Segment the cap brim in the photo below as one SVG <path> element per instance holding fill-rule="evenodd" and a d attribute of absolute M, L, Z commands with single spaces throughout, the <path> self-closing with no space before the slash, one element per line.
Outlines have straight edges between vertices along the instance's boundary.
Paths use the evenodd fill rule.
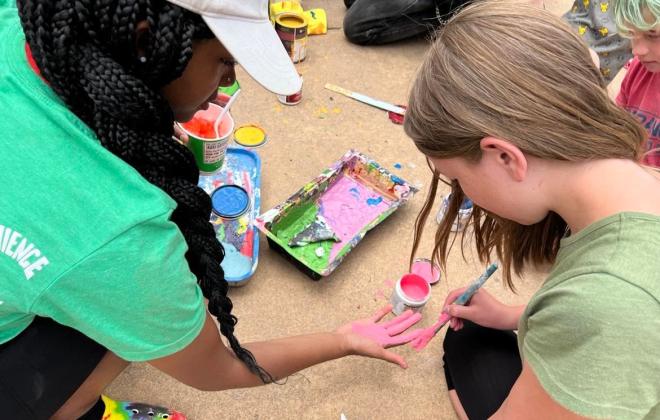
<path fill-rule="evenodd" d="M 269 21 L 257 22 L 235 19 L 211 17 L 203 16 L 204 20 L 223 45 L 250 76 L 267 89 L 277 94 L 284 95 L 291 95 L 301 90 L 302 86 L 302 81 L 276 32 Z"/>

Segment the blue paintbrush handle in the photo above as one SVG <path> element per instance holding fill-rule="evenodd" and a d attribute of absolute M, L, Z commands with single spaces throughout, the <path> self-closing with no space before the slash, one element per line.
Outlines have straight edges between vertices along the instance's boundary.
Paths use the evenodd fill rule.
<path fill-rule="evenodd" d="M 487 268 L 485 272 L 472 283 L 465 292 L 458 297 L 452 304 L 463 305 L 469 300 L 494 272 L 498 269 L 498 263 L 493 263 Z"/>
<path fill-rule="evenodd" d="M 498 268 L 498 263 L 493 263 L 487 268 L 485 272 L 472 283 L 468 287 L 465 292 L 458 297 L 452 304 L 465 305 L 468 301 L 486 281 Z M 450 320 L 451 316 L 445 313 L 442 313 L 439 319 L 439 321 L 430 328 L 434 328 L 434 335 L 438 333 L 446 323 Z"/>

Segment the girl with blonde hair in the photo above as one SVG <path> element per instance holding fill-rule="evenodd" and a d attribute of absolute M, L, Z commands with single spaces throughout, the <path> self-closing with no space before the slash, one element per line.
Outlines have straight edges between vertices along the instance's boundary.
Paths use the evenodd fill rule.
<path fill-rule="evenodd" d="M 660 364 L 656 355 L 660 344 L 660 258 L 660 181 L 638 163 L 646 134 L 636 120 L 608 99 L 603 78 L 592 62 L 586 45 L 551 13 L 519 3 L 489 0 L 465 8 L 442 28 L 423 63 L 412 88 L 404 129 L 427 158 L 433 171 L 433 182 L 418 221 L 413 249 L 414 255 L 440 181 L 448 185 L 452 193 L 447 215 L 436 232 L 434 254 L 445 267 L 452 242 L 451 225 L 466 195 L 475 206 L 461 245 L 473 242 L 480 260 L 500 260 L 505 281 L 513 289 L 512 277 L 528 266 L 552 266 L 549 275 L 525 307 L 506 306 L 481 289 L 466 306 L 450 305 L 464 289 L 455 290 L 447 296 L 445 310 L 453 317 L 444 342 L 444 366 L 451 399 L 460 418 L 503 418 L 566 419 L 590 417 L 626 419 L 659 418 Z"/>

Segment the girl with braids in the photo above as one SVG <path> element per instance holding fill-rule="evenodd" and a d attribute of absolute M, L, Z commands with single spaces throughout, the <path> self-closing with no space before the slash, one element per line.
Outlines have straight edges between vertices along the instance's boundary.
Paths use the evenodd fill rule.
<path fill-rule="evenodd" d="M 192 153 L 172 138 L 174 120 L 185 121 L 214 98 L 218 85 L 233 84 L 235 59 L 262 85 L 280 95 L 298 91 L 302 83 L 267 18 L 268 1 L 186 0 L 23 0 L 0 0 L 0 132 L 0 196 L 0 391 L 0 405 L 11 419 L 111 418 L 115 410 L 126 410 L 137 418 L 147 418 L 150 407 L 99 399 L 101 391 L 132 361 L 145 361 L 182 382 L 202 390 L 217 390 L 269 383 L 312 365 L 351 354 L 379 358 L 405 367 L 405 361 L 375 340 L 355 334 L 350 324 L 335 331 L 241 345 L 233 332 L 236 322 L 220 263 L 224 254 L 208 221 L 211 210 L 210 198 L 197 186 L 198 173 Z M 362 322 L 372 327 L 389 311 L 385 309 Z M 413 337 L 393 335 L 387 346 L 406 342 Z M 219 330 L 203 306 L 208 299 L 208 312 L 218 320 Z M 411 317 L 395 333 L 415 322 Z M 223 344 L 220 333 L 227 339 L 230 349 Z"/>
<path fill-rule="evenodd" d="M 551 13 L 515 2 L 483 1 L 464 9 L 440 30 L 417 75 L 410 96 L 404 129 L 433 167 L 433 180 L 427 201 L 418 219 L 413 255 L 440 181 L 448 184 L 452 194 L 447 214 L 436 233 L 435 257 L 445 266 L 452 242 L 451 225 L 465 196 L 475 204 L 464 238 L 470 234 L 483 263 L 495 257 L 501 262 L 504 279 L 513 290 L 512 272 L 519 274 L 528 265 L 552 266 L 549 275 L 526 306 L 507 306 L 481 288 L 466 306 L 450 305 L 465 289 L 451 291 L 445 302 L 445 312 L 452 316 L 444 342 L 444 369 L 451 400 L 461 419 L 576 419 L 581 418 L 660 419 L 660 280 L 660 178 L 639 163 L 646 134 L 638 122 L 609 99 L 602 78 L 580 38 Z"/>

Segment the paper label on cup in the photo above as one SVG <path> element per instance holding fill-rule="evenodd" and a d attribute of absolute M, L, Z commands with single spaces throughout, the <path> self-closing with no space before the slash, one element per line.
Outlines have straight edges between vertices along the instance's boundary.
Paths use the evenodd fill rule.
<path fill-rule="evenodd" d="M 215 141 L 211 142 L 205 142 L 204 146 L 204 150 L 203 159 L 205 164 L 211 164 L 216 163 L 224 158 L 225 153 L 226 149 L 226 141 Z"/>

